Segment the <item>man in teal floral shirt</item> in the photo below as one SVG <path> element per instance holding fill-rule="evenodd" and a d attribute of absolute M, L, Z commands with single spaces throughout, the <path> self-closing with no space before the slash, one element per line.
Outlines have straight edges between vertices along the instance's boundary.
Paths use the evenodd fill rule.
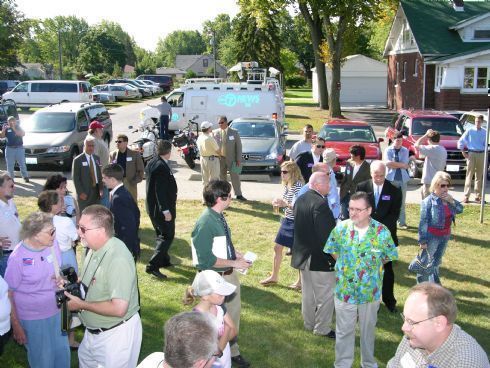
<path fill-rule="evenodd" d="M 351 196 L 349 204 L 350 219 L 340 222 L 331 233 L 324 248 L 324 253 L 330 253 L 337 261 L 335 266 L 336 276 L 335 302 L 336 320 L 336 331 L 335 368 L 350 368 L 354 360 L 355 330 L 357 320 L 359 320 L 361 353 L 361 367 L 366 368 L 376 368 L 377 364 L 374 357 L 375 330 L 380 302 L 383 279 L 383 264 L 398 258 L 397 250 L 389 230 L 382 224 L 370 217 L 372 210 L 367 193 L 358 192 Z"/>

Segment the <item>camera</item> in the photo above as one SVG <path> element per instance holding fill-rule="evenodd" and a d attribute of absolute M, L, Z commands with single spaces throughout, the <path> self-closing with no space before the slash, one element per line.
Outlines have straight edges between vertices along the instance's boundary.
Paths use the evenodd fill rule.
<path fill-rule="evenodd" d="M 83 299 L 81 294 L 80 287 L 80 283 L 78 283 L 78 277 L 74 267 L 70 267 L 62 268 L 61 272 L 61 276 L 68 281 L 64 288 L 56 291 L 55 295 L 56 299 L 57 307 L 59 308 L 69 299 L 64 293 L 65 291 L 72 295 Z"/>

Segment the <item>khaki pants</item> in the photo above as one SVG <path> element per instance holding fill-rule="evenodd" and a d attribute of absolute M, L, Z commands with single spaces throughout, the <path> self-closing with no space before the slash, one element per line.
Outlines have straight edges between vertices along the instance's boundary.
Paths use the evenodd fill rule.
<path fill-rule="evenodd" d="M 464 194 L 465 198 L 469 198 L 472 190 L 470 186 L 474 176 L 475 184 L 475 194 L 476 198 L 482 198 L 482 189 L 484 161 L 484 153 L 469 152 L 469 157 L 467 160 L 467 167 L 466 178 L 464 188 Z"/>
<path fill-rule="evenodd" d="M 123 180 L 124 187 L 125 187 L 129 192 L 132 196 L 136 203 L 137 203 L 137 185 L 134 185 L 130 184 L 129 179 L 128 181 L 125 177 Z"/>
<path fill-rule="evenodd" d="M 240 196 L 242 195 L 241 188 L 240 176 L 238 174 L 231 171 L 232 164 L 231 160 L 229 163 L 224 157 L 220 157 L 220 179 L 226 181 L 227 181 L 227 174 L 228 170 L 230 172 L 230 176 L 232 183 L 233 189 L 236 196 Z"/>
<path fill-rule="evenodd" d="M 426 198 L 430 193 L 430 184 L 422 184 L 421 189 L 421 194 L 422 200 Z"/>
<path fill-rule="evenodd" d="M 202 179 L 203 186 L 207 185 L 210 180 L 219 179 L 220 177 L 220 161 L 219 157 L 215 156 L 209 156 L 205 157 L 201 157 L 200 160 Z"/>
<path fill-rule="evenodd" d="M 228 282 L 236 286 L 236 291 L 225 299 L 225 304 L 228 312 L 235 325 L 237 333 L 237 337 L 230 344 L 231 355 L 232 357 L 240 355 L 239 348 L 237 340 L 239 333 L 241 306 L 240 280 L 237 273 L 235 270 L 229 275 L 224 275 L 223 278 Z"/>

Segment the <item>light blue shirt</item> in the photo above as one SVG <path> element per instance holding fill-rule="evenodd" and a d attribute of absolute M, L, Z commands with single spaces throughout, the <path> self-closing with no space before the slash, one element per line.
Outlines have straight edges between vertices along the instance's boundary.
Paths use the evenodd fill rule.
<path fill-rule="evenodd" d="M 457 145 L 458 149 L 462 150 L 466 147 L 470 151 L 484 151 L 487 130 L 482 128 L 477 131 L 476 127 L 472 127 L 464 132 L 458 141 Z"/>
<path fill-rule="evenodd" d="M 333 215 L 336 220 L 340 217 L 340 199 L 339 194 L 337 188 L 337 183 L 334 172 L 330 169 L 330 191 L 326 198 L 326 200 Z M 304 194 L 310 189 L 308 183 L 299 190 L 293 200 L 292 205 L 300 196 Z"/>
<path fill-rule="evenodd" d="M 405 147 L 401 147 L 401 148 L 398 154 L 399 162 L 407 164 L 409 163 L 409 150 Z M 395 149 L 393 145 L 390 146 L 385 149 L 385 156 L 387 161 L 396 162 L 395 157 Z M 396 171 L 398 169 L 392 168 L 387 168 L 386 179 L 390 182 L 394 180 Z M 409 181 L 410 177 L 406 169 L 400 169 L 402 176 L 402 182 L 405 183 Z"/>

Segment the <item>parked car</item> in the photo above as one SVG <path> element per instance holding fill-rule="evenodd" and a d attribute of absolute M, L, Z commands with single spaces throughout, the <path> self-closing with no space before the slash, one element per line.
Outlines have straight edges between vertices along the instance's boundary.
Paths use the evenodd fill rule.
<path fill-rule="evenodd" d="M 109 113 L 102 103 L 64 103 L 50 106 L 36 111 L 29 120 L 23 122 L 22 126 L 26 133 L 23 139 L 26 156 L 26 165 L 35 166 L 46 164 L 53 164 L 62 167 L 67 170 L 71 170 L 72 160 L 83 150 L 83 142 L 87 134 L 89 123 L 94 120 L 98 120 L 104 127 L 103 139 L 109 145 L 112 135 L 112 122 Z"/>
<path fill-rule="evenodd" d="M 440 111 L 430 110 L 401 110 L 394 115 L 389 127 L 386 128 L 385 135 L 390 145 L 393 140 L 394 136 L 397 132 L 402 132 L 403 136 L 403 144 L 409 151 L 410 156 L 413 156 L 414 160 L 410 160 L 409 165 L 409 172 L 412 177 L 421 177 L 423 165 L 425 157 L 413 146 L 415 142 L 430 129 L 437 130 L 441 136 L 440 144 L 447 149 L 447 160 L 446 171 L 452 175 L 461 176 L 465 174 L 466 168 L 466 161 L 461 152 L 457 147 L 457 142 L 463 133 L 463 127 L 459 120 L 453 116 Z"/>
<path fill-rule="evenodd" d="M 279 174 L 280 170 L 280 166 L 284 160 L 286 154 L 286 150 L 285 146 L 286 142 L 287 131 L 279 121 L 275 120 L 256 118 L 238 118 L 233 120 L 230 126 L 238 131 L 242 142 L 242 172 L 246 173 L 249 172 L 273 174 Z"/>
<path fill-rule="evenodd" d="M 137 80 L 143 83 L 149 88 L 152 90 L 153 94 L 159 94 L 163 92 L 163 91 L 159 86 L 158 84 L 149 80 Z"/>
<path fill-rule="evenodd" d="M 6 124 L 9 116 L 14 116 L 17 120 L 19 123 L 19 116 L 17 111 L 17 107 L 13 101 L 6 101 L 0 100 L 0 130 L 2 129 L 4 124 Z M 0 149 L 3 149 L 5 146 L 5 138 L 0 138 Z"/>
<path fill-rule="evenodd" d="M 106 103 L 110 103 L 115 102 L 115 97 L 113 94 L 105 92 L 93 92 L 93 101 L 95 102 Z"/>
<path fill-rule="evenodd" d="M 336 165 L 333 169 L 337 174 L 345 172 L 346 162 L 351 156 L 349 150 L 352 145 L 359 145 L 364 147 L 366 151 L 365 159 L 369 162 L 383 158 L 380 144 L 384 138 L 377 139 L 372 128 L 367 122 L 342 119 L 333 119 L 324 123 L 317 136 L 325 139 L 325 146 L 334 149 L 337 156 L 337 160 Z"/>
<path fill-rule="evenodd" d="M 130 85 L 124 84 L 104 84 L 93 87 L 93 91 L 112 94 L 115 98 L 115 100 L 133 99 L 140 98 L 141 96 L 138 90 L 134 87 Z"/>
<path fill-rule="evenodd" d="M 469 129 L 470 128 L 475 126 L 475 121 L 478 116 L 483 115 L 484 118 L 482 126 L 487 129 L 488 123 L 488 111 L 486 110 L 471 110 L 473 111 L 466 112 L 461 116 L 460 121 L 463 126 L 463 128 L 465 131 Z"/>
<path fill-rule="evenodd" d="M 120 83 L 129 84 L 137 88 L 141 95 L 145 97 L 150 96 L 151 96 L 151 92 L 148 88 L 141 86 L 133 80 L 129 79 L 111 79 L 107 81 L 107 84 L 111 84 Z"/>
<path fill-rule="evenodd" d="M 20 81 L 18 80 L 0 80 L 0 95 L 1 95 L 6 92 L 11 91 L 16 85 L 20 83 Z"/>
<path fill-rule="evenodd" d="M 141 81 L 137 80 L 131 80 L 134 84 L 148 91 L 149 93 L 147 96 L 145 93 L 145 97 L 148 96 L 152 96 L 154 93 L 152 88 L 145 83 Z"/>
<path fill-rule="evenodd" d="M 171 76 L 164 75 L 160 75 L 156 74 L 154 75 L 147 74 L 143 74 L 145 75 L 141 75 L 136 78 L 138 80 L 142 79 L 145 80 L 150 80 L 159 84 L 160 88 L 165 92 L 167 92 L 173 89 L 173 81 Z"/>
<path fill-rule="evenodd" d="M 85 81 L 69 80 L 35 80 L 33 81 L 25 81 L 20 83 L 12 90 L 3 94 L 3 100 L 11 100 L 15 102 L 17 106 L 26 109 L 33 107 L 41 107 L 62 102 L 88 102 L 92 101 L 91 84 Z"/>
<path fill-rule="evenodd" d="M 460 119 L 465 112 L 466 111 L 456 110 L 445 110 L 444 113 L 446 113 L 455 117 L 458 119 Z"/>

